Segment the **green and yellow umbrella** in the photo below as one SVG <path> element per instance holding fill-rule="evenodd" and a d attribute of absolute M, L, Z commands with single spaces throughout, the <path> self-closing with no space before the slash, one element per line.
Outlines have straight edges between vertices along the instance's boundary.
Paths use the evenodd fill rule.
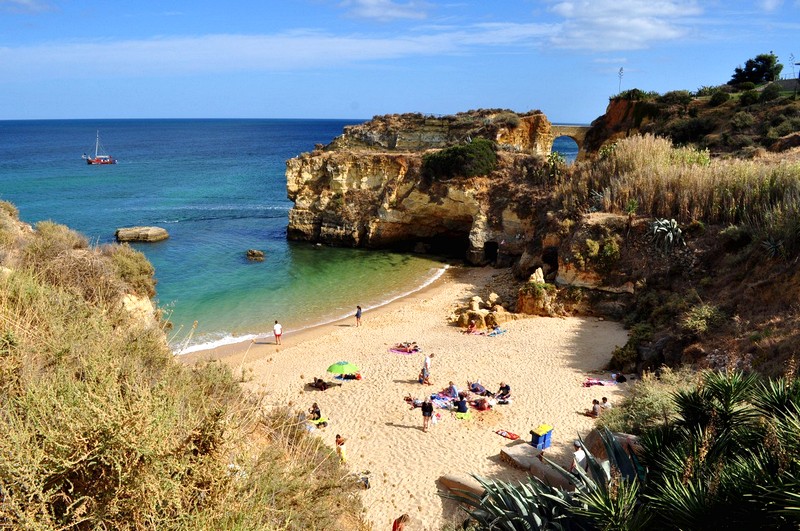
<path fill-rule="evenodd" d="M 328 367 L 327 372 L 340 375 L 349 374 L 354 374 L 360 372 L 360 369 L 354 364 L 350 363 L 346 361 L 339 361 Z"/>

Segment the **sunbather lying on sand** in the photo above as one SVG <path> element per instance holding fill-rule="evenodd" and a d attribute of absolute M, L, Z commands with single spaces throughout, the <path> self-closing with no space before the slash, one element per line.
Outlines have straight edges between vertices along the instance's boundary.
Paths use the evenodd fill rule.
<path fill-rule="evenodd" d="M 424 400 L 413 398 L 410 394 L 406 396 L 405 395 L 404 400 L 412 407 L 409 409 L 414 409 L 422 406 Z"/>
<path fill-rule="evenodd" d="M 421 351 L 421 349 L 416 342 L 404 342 L 396 344 L 392 347 L 392 350 L 409 353 L 415 353 Z"/>
<path fill-rule="evenodd" d="M 486 389 L 481 383 L 479 379 L 474 382 L 468 382 L 468 388 L 470 392 L 482 396 L 493 396 L 493 394 Z"/>

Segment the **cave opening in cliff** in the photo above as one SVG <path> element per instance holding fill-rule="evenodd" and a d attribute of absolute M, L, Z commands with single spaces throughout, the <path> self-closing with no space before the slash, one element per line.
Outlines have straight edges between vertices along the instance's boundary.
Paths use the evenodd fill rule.
<path fill-rule="evenodd" d="M 493 241 L 488 241 L 484 243 L 484 249 L 483 247 L 485 261 L 490 264 L 494 264 L 497 260 L 498 255 L 499 247 L 498 243 Z"/>
<path fill-rule="evenodd" d="M 559 136 L 554 139 L 552 147 L 552 152 L 556 152 L 563 156 L 567 164 L 573 164 L 577 158 L 579 151 L 579 147 L 576 141 L 572 137 L 566 136 Z"/>
<path fill-rule="evenodd" d="M 468 233 L 461 234 L 447 233 L 443 233 L 435 236 L 428 240 L 428 243 L 432 253 L 455 258 L 464 258 L 469 248 Z"/>
<path fill-rule="evenodd" d="M 554 276 L 558 273 L 558 248 L 553 246 L 551 247 L 545 247 L 542 252 L 541 258 L 543 263 L 547 266 L 546 268 L 545 277 Z"/>

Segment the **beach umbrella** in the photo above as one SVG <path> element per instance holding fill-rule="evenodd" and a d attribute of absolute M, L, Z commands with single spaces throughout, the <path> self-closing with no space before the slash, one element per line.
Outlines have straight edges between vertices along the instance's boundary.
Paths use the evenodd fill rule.
<path fill-rule="evenodd" d="M 346 374 L 354 374 L 359 372 L 360 370 L 357 366 L 351 363 L 344 361 L 340 361 L 328 367 L 327 372 L 343 375 Z"/>

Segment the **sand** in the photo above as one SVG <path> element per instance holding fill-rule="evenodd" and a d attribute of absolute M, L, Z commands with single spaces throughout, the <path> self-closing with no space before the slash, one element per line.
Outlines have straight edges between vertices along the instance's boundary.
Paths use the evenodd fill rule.
<path fill-rule="evenodd" d="M 356 327 L 354 318 L 299 333 L 286 332 L 279 347 L 270 336 L 245 344 L 181 356 L 188 363 L 203 359 L 219 359 L 245 374 L 246 387 L 265 394 L 268 405 L 292 404 L 303 411 L 316 401 L 331 425 L 315 432 L 333 447 L 336 433 L 346 437 L 348 464 L 354 472 L 370 471 L 371 488 L 362 492 L 367 518 L 376 530 L 389 529 L 394 518 L 404 513 L 411 515 L 410 530 L 438 530 L 444 523 L 465 519 L 452 501 L 441 498 L 437 478 L 448 473 L 465 477 L 473 473 L 491 479 L 524 480 L 527 474 L 500 460 L 500 450 L 507 445 L 530 441 L 530 430 L 543 422 L 554 426 L 552 447 L 546 455 L 567 465 L 571 458 L 571 441 L 592 429 L 594 420 L 580 414 L 591 405 L 591 399 L 607 396 L 612 403 L 620 400 L 624 386 L 582 387 L 585 377 L 609 378 L 602 369 L 615 346 L 623 345 L 628 337 L 620 324 L 593 318 L 526 318 L 505 323 L 506 333 L 496 337 L 466 335 L 448 322 L 448 316 L 475 295 L 488 296 L 483 287 L 497 271 L 490 268 L 454 268 L 430 287 L 382 308 L 364 313 L 361 327 Z M 495 392 L 502 380 L 511 384 L 514 399 L 510 405 L 499 405 L 487 412 L 473 411 L 473 420 L 458 420 L 449 412 L 441 409 L 441 421 L 423 433 L 421 409 L 411 410 L 403 397 L 409 394 L 419 398 L 446 387 L 451 379 L 461 389 L 476 378 Z M 331 380 L 325 368 L 342 359 L 359 365 L 363 378 L 323 392 L 305 387 L 315 376 Z M 387 352 L 390 346 L 402 341 L 417 341 L 424 353 L 406 355 Z M 416 382 L 425 353 L 432 354 L 431 387 Z M 494 433 L 498 428 L 517 433 L 522 438 L 515 443 Z"/>

